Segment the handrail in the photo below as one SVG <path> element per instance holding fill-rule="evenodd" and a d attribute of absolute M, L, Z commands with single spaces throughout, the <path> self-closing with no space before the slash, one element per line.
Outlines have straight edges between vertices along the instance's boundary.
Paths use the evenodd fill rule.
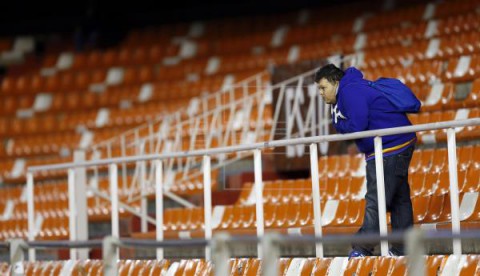
<path fill-rule="evenodd" d="M 449 128 L 463 127 L 471 125 L 480 125 L 480 118 L 471 118 L 473 119 L 458 120 L 398 127 L 385 129 L 364 131 L 346 134 L 338 134 L 298 138 L 255 143 L 248 145 L 240 145 L 208 149 L 180 152 L 165 154 L 153 154 L 114 158 L 104 159 L 99 160 L 74 163 L 63 163 L 51 165 L 32 166 L 28 168 L 28 172 L 34 172 L 46 170 L 60 170 L 72 168 L 83 167 L 98 166 L 111 164 L 126 163 L 141 161 L 159 160 L 175 158 L 201 156 L 252 150 L 296 145 L 301 144 L 306 144 L 338 141 L 351 140 L 377 136 L 383 136 L 406 133 Z"/>
<path fill-rule="evenodd" d="M 93 149 L 98 148 L 102 146 L 108 145 L 108 144 L 117 140 L 123 135 L 132 134 L 139 130 L 147 127 L 150 125 L 159 123 L 165 119 L 168 118 L 177 116 L 177 114 L 187 112 L 187 106 L 182 106 L 177 110 L 172 113 L 168 114 L 162 114 L 160 118 L 157 118 L 149 122 L 147 122 L 127 130 L 115 136 L 99 142 L 90 146 L 89 145 L 89 149 Z M 202 100 L 209 100 L 215 98 L 218 94 L 227 93 L 231 89 L 236 87 L 240 87 L 244 84 L 250 82 L 254 80 L 260 76 L 260 77 L 268 73 L 265 71 L 263 71 L 248 77 L 234 84 L 227 88 L 221 88 L 215 92 L 204 95 L 193 97 Z"/>

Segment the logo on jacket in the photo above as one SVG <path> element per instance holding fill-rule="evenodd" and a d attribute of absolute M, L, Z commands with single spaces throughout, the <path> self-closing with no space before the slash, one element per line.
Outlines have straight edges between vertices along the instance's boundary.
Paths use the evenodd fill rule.
<path fill-rule="evenodd" d="M 338 109 L 338 105 L 336 103 L 334 106 L 333 104 L 331 109 L 332 117 L 334 119 L 334 123 L 336 124 L 338 120 L 338 118 L 345 119 L 347 118 L 341 113 L 342 112 Z"/>

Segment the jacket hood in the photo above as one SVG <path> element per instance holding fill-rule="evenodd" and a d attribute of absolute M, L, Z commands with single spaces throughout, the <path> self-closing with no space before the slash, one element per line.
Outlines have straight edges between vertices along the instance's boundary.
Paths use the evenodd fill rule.
<path fill-rule="evenodd" d="M 359 70 L 354 67 L 351 67 L 345 70 L 345 74 L 340 81 L 339 88 L 340 89 L 341 89 L 346 85 L 354 82 L 358 82 L 361 80 L 363 80 L 363 74 Z"/>

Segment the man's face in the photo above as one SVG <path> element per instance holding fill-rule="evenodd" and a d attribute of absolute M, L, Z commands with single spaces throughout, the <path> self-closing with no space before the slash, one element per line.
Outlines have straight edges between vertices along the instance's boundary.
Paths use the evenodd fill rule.
<path fill-rule="evenodd" d="M 327 80 L 328 79 L 322 78 L 317 84 L 318 89 L 320 94 L 325 102 L 328 104 L 335 104 L 336 102 L 336 90 L 338 83 L 339 82 L 332 83 Z"/>

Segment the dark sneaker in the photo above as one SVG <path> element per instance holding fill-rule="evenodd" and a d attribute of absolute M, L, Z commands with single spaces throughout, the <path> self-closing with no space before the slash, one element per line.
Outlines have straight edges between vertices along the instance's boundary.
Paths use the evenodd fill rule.
<path fill-rule="evenodd" d="M 365 257 L 365 253 L 364 255 L 362 252 L 355 250 L 351 250 L 353 251 L 350 251 L 349 255 L 349 259 L 359 257 Z"/>

